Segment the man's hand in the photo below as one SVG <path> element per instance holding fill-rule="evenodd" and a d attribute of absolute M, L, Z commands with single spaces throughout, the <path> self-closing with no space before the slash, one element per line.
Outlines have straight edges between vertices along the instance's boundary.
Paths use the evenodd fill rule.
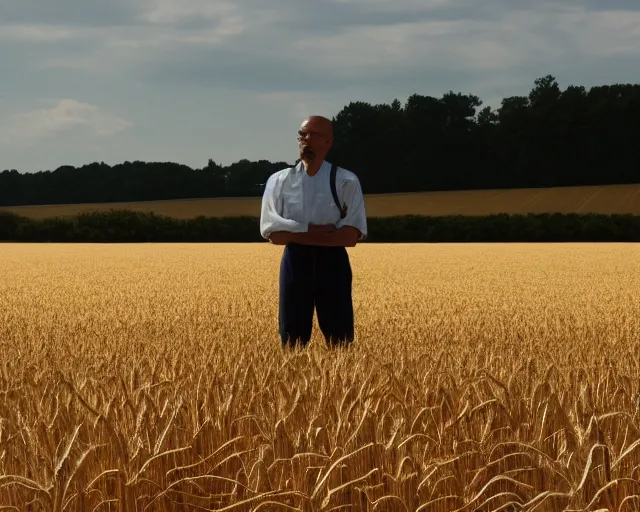
<path fill-rule="evenodd" d="M 330 224 L 320 225 L 309 224 L 308 228 L 308 232 L 313 233 L 328 233 L 336 231 L 336 228 L 334 224 Z"/>
<path fill-rule="evenodd" d="M 285 245 L 290 242 L 292 237 L 292 233 L 284 231 L 280 231 L 278 232 L 274 232 L 269 235 L 269 239 L 272 244 L 277 245 Z"/>

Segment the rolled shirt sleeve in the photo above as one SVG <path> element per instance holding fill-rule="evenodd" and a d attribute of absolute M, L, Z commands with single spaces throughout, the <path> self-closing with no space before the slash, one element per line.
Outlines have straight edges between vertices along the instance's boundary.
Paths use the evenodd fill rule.
<path fill-rule="evenodd" d="M 344 226 L 351 226 L 356 228 L 361 232 L 360 240 L 366 238 L 367 234 L 367 223 L 364 199 L 360 183 L 356 175 L 346 179 L 342 188 L 342 200 L 347 206 L 347 213 L 345 218 L 339 220 L 336 226 L 338 229 Z"/>
<path fill-rule="evenodd" d="M 271 233 L 280 231 L 295 232 L 304 232 L 308 231 L 308 224 L 298 222 L 294 220 L 283 218 L 278 209 L 279 192 L 277 173 L 270 176 L 266 183 L 262 201 L 260 224 L 260 233 L 263 238 L 268 239 Z"/>

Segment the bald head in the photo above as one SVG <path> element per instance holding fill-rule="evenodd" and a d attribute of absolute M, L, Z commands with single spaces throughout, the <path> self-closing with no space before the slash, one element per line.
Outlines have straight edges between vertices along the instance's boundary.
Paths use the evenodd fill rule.
<path fill-rule="evenodd" d="M 298 136 L 300 156 L 307 166 L 312 165 L 313 167 L 323 160 L 333 143 L 333 129 L 332 122 L 327 118 L 322 116 L 314 115 L 305 119 L 301 124 Z"/>
<path fill-rule="evenodd" d="M 333 137 L 333 126 L 331 120 L 322 116 L 314 115 L 308 117 L 303 121 L 301 125 L 301 129 L 308 129 L 317 131 L 328 135 Z"/>

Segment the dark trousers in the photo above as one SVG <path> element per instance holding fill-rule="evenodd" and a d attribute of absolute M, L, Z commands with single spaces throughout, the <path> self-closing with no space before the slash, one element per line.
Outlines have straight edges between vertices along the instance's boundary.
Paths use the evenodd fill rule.
<path fill-rule="evenodd" d="M 347 251 L 344 247 L 324 247 L 295 244 L 289 244 L 285 246 L 281 262 L 279 290 L 279 329 L 283 346 L 307 345 L 311 337 L 314 307 L 317 313 L 319 326 L 328 344 L 334 346 L 352 343 L 354 336 L 354 319 L 352 299 L 352 272 Z"/>

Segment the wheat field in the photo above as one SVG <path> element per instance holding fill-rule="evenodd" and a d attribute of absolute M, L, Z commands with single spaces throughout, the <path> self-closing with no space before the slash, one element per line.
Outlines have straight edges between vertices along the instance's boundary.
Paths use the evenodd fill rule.
<path fill-rule="evenodd" d="M 624 185 L 586 186 L 528 189 L 480 190 L 385 194 L 365 194 L 367 213 L 369 217 L 386 217 L 404 215 L 427 215 L 431 216 L 454 215 L 466 215 L 473 216 L 503 213 L 516 214 L 539 213 L 587 213 L 640 215 L 640 184 Z M 227 216 L 260 216 L 261 197 L 248 198 L 217 198 L 119 203 L 56 205 L 41 205 L 10 207 L 0 207 L 0 212 L 7 211 L 35 219 L 60 216 L 65 217 L 81 213 L 114 209 L 126 209 L 142 212 L 151 212 L 161 215 L 181 219 L 188 219 L 200 216 L 214 217 Z"/>
<path fill-rule="evenodd" d="M 631 244 L 517 244 L 363 245 L 349 250 L 353 268 L 357 342 L 348 349 L 328 350 L 316 329 L 307 350 L 281 350 L 277 334 L 277 280 L 281 248 L 265 244 L 110 245 L 4 244 L 0 248 L 0 510 L 37 511 L 394 511 L 639 510 L 640 493 L 640 246 Z"/>

